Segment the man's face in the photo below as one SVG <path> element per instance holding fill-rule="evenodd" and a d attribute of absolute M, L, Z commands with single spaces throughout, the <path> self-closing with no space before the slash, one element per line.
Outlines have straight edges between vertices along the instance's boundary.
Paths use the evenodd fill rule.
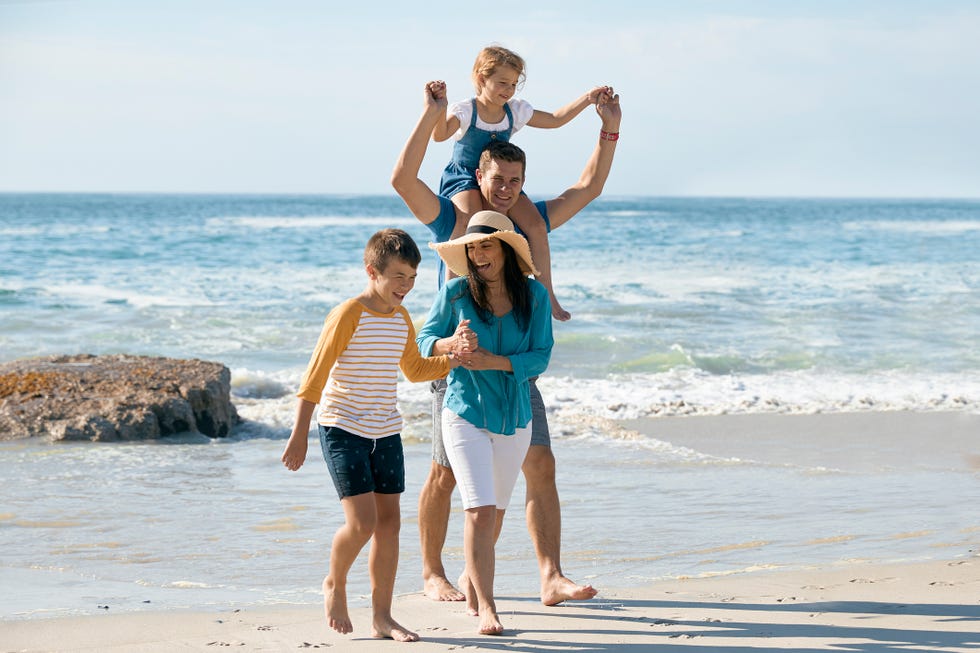
<path fill-rule="evenodd" d="M 519 162 L 499 161 L 495 159 L 491 159 L 485 171 L 477 168 L 476 175 L 482 197 L 487 208 L 497 211 L 506 215 L 518 200 L 524 181 L 522 170 L 522 164 Z"/>

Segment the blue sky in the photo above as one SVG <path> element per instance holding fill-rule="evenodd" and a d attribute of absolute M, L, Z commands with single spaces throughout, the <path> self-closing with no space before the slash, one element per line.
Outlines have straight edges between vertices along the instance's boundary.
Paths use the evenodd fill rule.
<path fill-rule="evenodd" d="M 519 12 L 489 3 L 440 4 L 428 15 L 411 10 L 416 3 L 361 1 L 337 8 L 334 2 L 305 0 L 231 1 L 0 0 L 0 191 L 72 191 L 390 193 L 390 170 L 421 109 L 422 87 L 428 79 L 446 79 L 451 100 L 472 96 L 468 73 L 479 47 L 495 41 L 520 52 L 529 64 L 522 96 L 540 109 L 555 109 L 596 84 L 612 83 L 621 94 L 624 116 L 616 163 L 605 193 L 612 195 L 979 197 L 980 181 L 980 3 L 964 1 L 615 1 L 542 0 Z M 557 193 L 576 179 L 594 143 L 599 119 L 588 111 L 560 130 L 524 130 L 514 138 L 529 156 L 527 191 L 534 197 Z M 422 176 L 435 184 L 451 150 L 448 143 L 431 144 Z"/>

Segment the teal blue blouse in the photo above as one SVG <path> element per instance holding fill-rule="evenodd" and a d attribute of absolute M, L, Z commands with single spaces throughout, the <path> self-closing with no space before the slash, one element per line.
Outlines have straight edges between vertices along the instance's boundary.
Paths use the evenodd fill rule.
<path fill-rule="evenodd" d="M 544 372 L 549 362 L 553 345 L 552 322 L 548 292 L 541 283 L 528 277 L 532 295 L 531 321 L 527 329 L 520 329 L 512 312 L 500 317 L 491 316 L 490 325 L 482 321 L 471 298 L 466 277 L 459 277 L 447 282 L 439 292 L 426 320 L 416 336 L 421 355 L 430 356 L 437 339 L 452 336 L 461 320 L 469 319 L 471 328 L 477 335 L 481 347 L 495 354 L 508 357 L 513 368 L 512 372 L 493 370 L 470 370 L 463 367 L 453 368 L 449 374 L 444 406 L 476 426 L 498 434 L 511 435 L 532 421 L 528 380 Z"/>

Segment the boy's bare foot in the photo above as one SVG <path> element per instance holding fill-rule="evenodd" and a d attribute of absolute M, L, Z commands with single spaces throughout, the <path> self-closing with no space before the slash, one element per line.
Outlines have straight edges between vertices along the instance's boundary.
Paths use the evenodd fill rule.
<path fill-rule="evenodd" d="M 349 634 L 354 630 L 348 614 L 346 591 L 345 587 L 336 587 L 328 575 L 324 580 L 322 586 L 324 597 L 324 607 L 326 620 L 330 627 L 341 634 Z"/>
<path fill-rule="evenodd" d="M 562 307 L 554 296 L 553 294 L 551 297 L 551 309 L 553 318 L 560 321 L 567 321 L 571 319 L 571 314 Z"/>
<path fill-rule="evenodd" d="M 436 601 L 462 601 L 466 598 L 462 591 L 457 589 L 443 576 L 431 576 L 424 580 L 424 595 L 430 599 Z"/>
<path fill-rule="evenodd" d="M 485 635 L 501 635 L 504 629 L 495 611 L 491 610 L 484 610 L 481 616 L 479 633 Z"/>
<path fill-rule="evenodd" d="M 379 639 L 390 639 L 401 642 L 413 642 L 421 640 L 419 635 L 401 626 L 390 617 L 376 619 L 372 625 L 372 637 Z"/>
<path fill-rule="evenodd" d="M 479 616 L 479 602 L 477 598 L 475 589 L 465 572 L 458 578 L 458 584 L 466 599 L 467 603 L 467 613 L 473 616 Z"/>
<path fill-rule="evenodd" d="M 544 605 L 553 606 L 568 600 L 587 600 L 595 597 L 599 592 L 590 585 L 578 585 L 569 579 L 563 576 L 557 576 L 552 579 L 542 584 L 541 595 L 541 600 Z"/>

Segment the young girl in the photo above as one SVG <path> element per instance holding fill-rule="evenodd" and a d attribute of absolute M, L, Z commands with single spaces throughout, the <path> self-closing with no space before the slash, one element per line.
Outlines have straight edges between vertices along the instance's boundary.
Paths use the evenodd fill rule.
<path fill-rule="evenodd" d="M 525 63 L 519 55 L 501 46 L 487 46 L 478 54 L 472 72 L 472 79 L 477 93 L 476 97 L 448 106 L 446 122 L 436 123 L 432 136 L 436 142 L 455 139 L 452 159 L 444 171 L 440 183 L 440 195 L 451 198 L 457 209 L 468 216 L 483 208 L 475 176 L 480 154 L 489 142 L 496 139 L 509 141 L 512 134 L 525 125 L 538 128 L 557 128 L 569 122 L 591 104 L 597 104 L 611 97 L 611 89 L 606 86 L 596 87 L 554 112 L 536 110 L 527 102 L 513 97 L 525 80 Z M 553 318 L 563 321 L 570 319 L 571 315 L 561 307 L 555 295 L 551 278 L 550 248 L 544 220 L 531 201 L 523 194 L 509 216 L 527 237 L 533 259 L 540 272 L 537 278 L 548 290 Z"/>

